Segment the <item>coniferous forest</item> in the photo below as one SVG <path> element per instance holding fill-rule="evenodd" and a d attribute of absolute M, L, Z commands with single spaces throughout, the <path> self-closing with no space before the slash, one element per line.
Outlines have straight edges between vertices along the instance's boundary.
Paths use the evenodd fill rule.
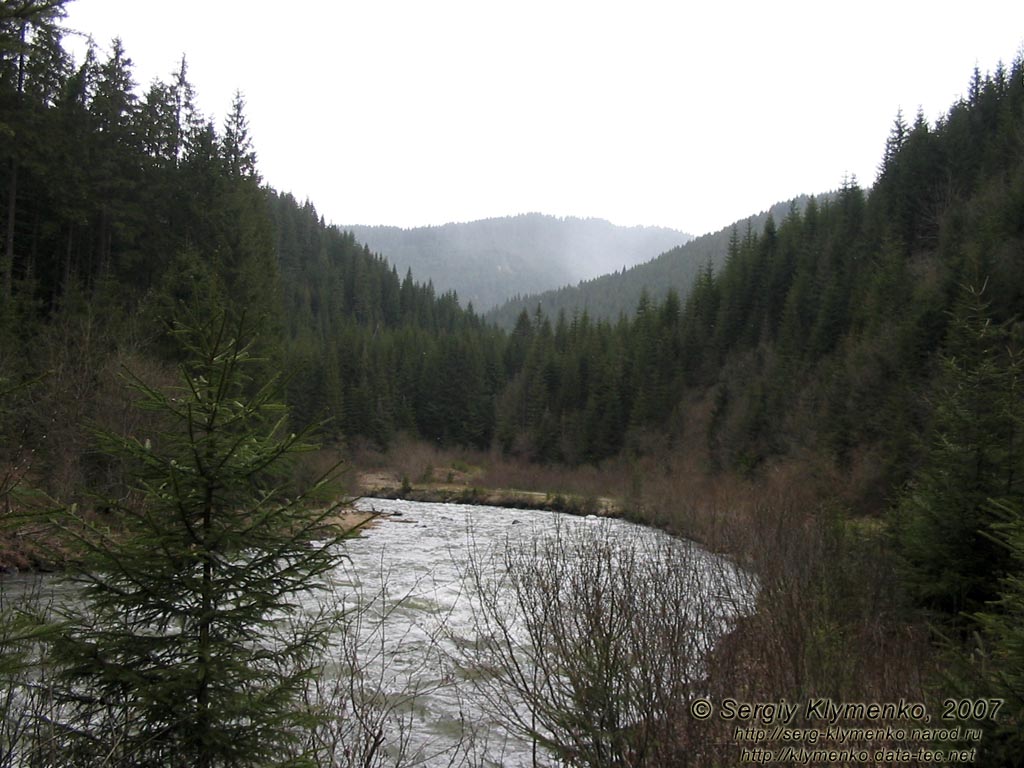
<path fill-rule="evenodd" d="M 3 552 L 14 552 L 26 509 L 119 510 L 104 499 L 127 499 L 140 441 L 165 403 L 160 394 L 196 350 L 206 355 L 194 381 L 227 380 L 226 358 L 249 364 L 234 406 L 262 409 L 259 383 L 279 375 L 288 431 L 344 452 L 356 444 L 384 451 L 401 437 L 446 449 L 484 452 L 542 470 L 629 465 L 653 488 L 652 467 L 668 476 L 681 456 L 690 457 L 704 478 L 730 478 L 756 490 L 785 468 L 807 486 L 823 475 L 841 479 L 842 497 L 813 500 L 822 513 L 790 508 L 776 523 L 803 529 L 820 520 L 833 537 L 819 554 L 850 579 L 807 572 L 799 588 L 815 596 L 806 634 L 777 652 L 804 665 L 791 678 L 750 695 L 880 696 L 885 687 L 815 689 L 840 684 L 848 648 L 877 649 L 917 632 L 935 666 L 914 678 L 922 691 L 1004 700 L 1003 717 L 987 728 L 978 765 L 1019 765 L 1024 749 L 1024 131 L 1024 59 L 966 76 L 966 95 L 936 121 L 896 114 L 871 188 L 846 179 L 840 189 L 754 227 L 732 226 L 723 259 L 699 267 L 688 294 L 643 292 L 632 314 L 596 317 L 583 310 L 522 309 L 510 331 L 492 325 L 420 275 L 399 271 L 304 203 L 262 184 L 241 94 L 219 126 L 197 110 L 186 58 L 164 80 L 141 88 L 133 79 L 132 60 L 118 41 L 75 62 L 61 45 L 63 0 L 25 0 L 0 4 L 0 513 L 5 516 Z M 863 635 L 855 573 L 871 558 L 887 563 L 877 635 Z M 213 765 L 271 764 L 267 755 L 245 763 L 224 743 L 189 744 Z M 636 516 L 687 532 L 664 502 L 645 497 Z M 216 334 L 223 327 L 247 329 L 247 345 L 233 347 Z M 754 670 L 768 650 L 730 650 Z M 66 650 L 69 667 L 89 665 L 85 646 Z M 281 552 L 302 561 L 294 540 Z M 273 444 L 266 464 L 290 446 Z"/>

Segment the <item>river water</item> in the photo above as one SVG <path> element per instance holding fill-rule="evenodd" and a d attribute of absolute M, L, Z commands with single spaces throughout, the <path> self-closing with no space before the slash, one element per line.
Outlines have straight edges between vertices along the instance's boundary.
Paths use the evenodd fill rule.
<path fill-rule="evenodd" d="M 362 537 L 345 542 L 345 556 L 334 575 L 332 587 L 349 612 L 351 629 L 335 649 L 341 679 L 351 679 L 354 668 L 362 687 L 345 691 L 340 698 L 364 703 L 366 712 L 354 719 L 349 715 L 342 742 L 366 741 L 366 733 L 352 733 L 352 720 L 365 720 L 386 735 L 377 755 L 382 764 L 532 766 L 533 745 L 509 730 L 510 714 L 501 707 L 517 707 L 515 696 L 494 695 L 494 686 L 481 686 L 480 636 L 494 630 L 480 606 L 481 590 L 494 602 L 517 601 L 505 570 L 527 566 L 534 584 L 543 580 L 549 566 L 535 561 L 553 553 L 538 544 L 555 536 L 578 544 L 558 551 L 558 557 L 584 559 L 589 548 L 609 542 L 641 552 L 641 557 L 660 559 L 667 580 L 679 580 L 682 570 L 701 597 L 687 597 L 687 603 L 704 607 L 692 620 L 706 625 L 694 630 L 695 646 L 706 648 L 748 604 L 754 588 L 746 575 L 723 559 L 657 530 L 614 519 L 570 516 L 558 513 L 451 504 L 364 499 L 357 502 L 360 509 L 380 511 L 381 517 Z M 655 596 L 662 587 L 647 576 L 635 588 Z M 550 566 L 560 580 L 573 580 L 563 563 Z M 659 570 L 645 570 L 657 582 Z M 509 550 L 519 553 L 518 558 L 507 558 Z M 514 641 L 529 643 L 525 634 Z"/>

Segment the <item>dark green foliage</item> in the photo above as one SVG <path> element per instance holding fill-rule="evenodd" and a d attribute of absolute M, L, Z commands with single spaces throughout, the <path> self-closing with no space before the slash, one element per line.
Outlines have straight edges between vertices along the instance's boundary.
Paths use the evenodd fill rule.
<path fill-rule="evenodd" d="M 170 313 L 176 300 L 206 288 L 244 304 L 255 304 L 272 315 L 276 305 L 276 270 L 263 197 L 251 162 L 240 159 L 249 152 L 240 99 L 229 117 L 226 140 L 222 143 L 211 125 L 195 113 L 184 62 L 171 85 L 154 83 L 141 101 L 135 94 L 131 61 L 117 39 L 103 62 L 91 48 L 81 64 L 73 67 L 61 51 L 58 33 L 47 27 L 34 32 L 20 79 L 21 92 L 0 92 L 0 122 L 16 134 L 17 141 L 2 144 L 13 152 L 5 171 L 0 196 L 7 214 L 4 282 L 6 291 L 44 315 L 58 306 L 76 283 L 92 293 L 106 280 L 117 285 L 121 307 L 131 313 L 145 301 L 146 309 Z M 181 269 L 182 261 L 202 264 L 202 272 Z M 20 81 L 12 76 L 3 85 Z"/>
<path fill-rule="evenodd" d="M 67 611 L 52 657 L 68 687 L 67 717 L 72 732 L 91 722 L 90 739 L 68 738 L 68 763 L 113 758 L 117 764 L 228 766 L 281 764 L 291 757 L 308 719 L 300 704 L 305 684 L 317 671 L 317 660 L 333 624 L 317 614 L 303 615 L 300 602 L 318 589 L 323 573 L 335 566 L 337 534 L 327 523 L 336 501 L 325 504 L 329 478 L 321 478 L 307 495 L 285 498 L 288 457 L 311 447 L 305 433 L 288 432 L 287 410 L 275 401 L 276 380 L 262 384 L 249 377 L 254 363 L 243 323 L 232 324 L 223 313 L 218 319 L 175 331 L 186 357 L 176 389 L 162 392 L 129 375 L 140 408 L 156 415 L 158 431 L 134 438 L 102 434 L 104 451 L 127 461 L 126 494 L 105 504 L 114 522 L 74 516 L 65 529 L 82 544 L 82 564 L 71 573 L 83 590 L 83 604 Z"/>
<path fill-rule="evenodd" d="M 221 132 L 196 110 L 184 60 L 167 83 L 154 82 L 141 98 L 134 93 L 130 59 L 116 40 L 104 58 L 93 51 L 74 66 L 60 49 L 58 32 L 42 5 L 23 42 L 19 22 L 4 27 L 19 42 L 4 59 L 1 123 L 16 136 L 0 174 L 0 205 L 14 217 L 4 236 L 10 297 L 0 319 L 5 348 L 26 376 L 53 365 L 34 352 L 32 337 L 52 338 L 55 324 L 96 323 L 105 344 L 93 360 L 128 346 L 168 360 L 175 353 L 160 341 L 161 328 L 181 303 L 260 308 L 269 363 L 296 372 L 286 392 L 296 428 L 329 418 L 331 439 L 365 437 L 384 446 L 401 430 L 436 442 L 487 446 L 496 436 L 503 447 L 546 461 L 599 461 L 639 442 L 624 433 L 677 432 L 685 420 L 685 395 L 718 385 L 730 394 L 714 420 L 715 461 L 749 468 L 796 447 L 823 450 L 844 466 L 867 446 L 881 446 L 889 483 L 905 481 L 918 459 L 904 436 L 924 427 L 928 409 L 917 404 L 932 375 L 931 362 L 944 341 L 949 310 L 970 254 L 977 277 L 989 277 L 993 316 L 998 323 L 1020 315 L 1024 305 L 1020 282 L 1024 173 L 1019 162 L 1020 64 L 974 83 L 970 96 L 936 126 L 897 118 L 871 194 L 849 179 L 835 195 L 785 204 L 745 224 L 701 239 L 601 286 L 617 303 L 588 311 L 515 309 L 507 335 L 487 327 L 454 296 L 414 280 L 337 228 L 326 225 L 313 206 L 260 187 L 241 94 L 235 98 Z"/>
<path fill-rule="evenodd" d="M 981 658 L 988 694 L 1004 699 L 1004 711 L 996 721 L 985 723 L 987 731 L 982 749 L 982 765 L 1020 765 L 1024 751 L 1024 507 L 1019 500 L 993 502 L 988 509 L 994 540 L 1004 548 L 1012 567 L 998 584 L 999 597 L 974 617 L 981 629 L 983 640 Z"/>
<path fill-rule="evenodd" d="M 1024 396 L 1024 370 L 1019 354 L 1008 352 L 1006 331 L 993 324 L 980 292 L 966 288 L 954 312 L 934 401 L 931 434 L 922 464 L 900 505 L 900 548 L 909 570 L 907 580 L 915 596 L 925 605 L 951 616 L 976 611 L 995 596 L 998 583 L 1008 565 L 1004 549 L 994 543 L 989 499 L 997 498 L 1019 506 L 1024 488 Z"/>
<path fill-rule="evenodd" d="M 0 305 L 0 340 L 7 369 L 26 377 L 59 367 L 52 391 L 77 390 L 75 400 L 86 413 L 96 407 L 96 375 L 111 355 L 135 353 L 176 361 L 178 352 L 164 341 L 163 328 L 182 306 L 226 307 L 232 316 L 249 309 L 270 367 L 296 371 L 287 392 L 296 429 L 329 417 L 333 438 L 364 436 L 385 445 L 399 429 L 442 441 L 487 445 L 493 432 L 493 397 L 503 380 L 500 337 L 459 306 L 455 294 L 436 295 L 432 286 L 414 283 L 410 272 L 402 282 L 391 265 L 321 219 L 311 205 L 261 187 L 241 94 L 236 95 L 221 132 L 197 110 L 184 58 L 168 82 L 153 82 L 141 98 L 135 94 L 131 60 L 116 39 L 105 58 L 89 48 L 84 61 L 73 66 L 60 47 L 59 30 L 51 23 L 59 4 L 25 3 L 30 19 L 4 19 L 4 33 L 17 40 L 0 59 L 0 124 L 5 135 L 0 180 L 4 252 L 0 270 L 6 298 Z M 90 379 L 88 385 L 58 361 L 64 328 L 91 327 L 104 346 L 87 343 L 89 369 L 74 373 Z M 56 474 L 70 478 L 55 484 L 64 492 L 81 479 L 81 467 Z M 65 442 L 69 451 L 83 442 L 78 433 Z M 458 377 L 460 391 L 439 386 Z M 67 419 L 80 424 L 82 413 Z"/>
<path fill-rule="evenodd" d="M 299 206 L 292 196 L 270 193 L 270 210 L 276 232 L 286 320 L 287 366 L 303 373 L 294 379 L 288 394 L 299 424 L 327 416 L 333 419 L 330 428 L 337 438 L 363 436 L 385 446 L 399 430 L 440 442 L 486 446 L 493 436 L 494 396 L 504 377 L 496 358 L 501 356 L 502 338 L 495 330 L 484 327 L 472 312 L 461 308 L 453 293 L 437 297 L 431 284 L 415 284 L 410 271 L 401 282 L 394 268 L 338 228 L 326 226 L 310 203 Z"/>

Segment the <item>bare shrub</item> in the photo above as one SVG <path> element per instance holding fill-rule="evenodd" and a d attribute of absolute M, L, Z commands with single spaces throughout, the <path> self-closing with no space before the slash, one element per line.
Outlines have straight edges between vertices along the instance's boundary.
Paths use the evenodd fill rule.
<path fill-rule="evenodd" d="M 902 598 L 883 516 L 852 516 L 849 505 L 861 507 L 873 474 L 841 474 L 826 460 L 809 453 L 765 464 L 754 478 L 725 472 L 707 474 L 703 449 L 688 447 L 658 461 L 643 461 L 643 515 L 675 532 L 694 538 L 712 550 L 727 553 L 758 576 L 757 609 L 743 615 L 709 655 L 708 692 L 713 701 L 728 697 L 746 701 L 806 701 L 808 697 L 826 696 L 838 701 L 929 701 L 929 680 L 935 680 L 936 655 L 929 645 L 927 625 L 915 617 Z M 739 746 L 722 722 L 714 719 L 703 724 L 702 743 L 720 745 L 719 758 L 726 764 L 738 757 Z"/>
<path fill-rule="evenodd" d="M 796 701 L 812 696 L 827 696 L 846 701 L 925 698 L 930 654 L 925 627 L 913 623 L 900 599 L 891 556 L 880 533 L 864 523 L 854 524 L 834 510 L 820 507 L 810 510 L 763 504 L 752 513 L 747 550 L 759 579 L 757 611 L 743 618 L 719 654 L 723 667 L 744 669 L 744 691 L 722 691 L 722 695 L 783 696 Z"/>
<path fill-rule="evenodd" d="M 355 486 L 354 472 L 351 466 L 346 463 L 344 453 L 333 447 L 319 449 L 303 453 L 296 458 L 291 469 L 290 491 L 299 494 L 303 494 L 313 487 L 318 479 L 331 471 L 338 479 L 338 484 L 344 488 L 350 488 Z"/>
<path fill-rule="evenodd" d="M 706 656 L 750 595 L 751 584 L 738 569 L 684 541 L 642 536 L 639 530 L 582 522 L 572 527 L 558 527 L 552 535 L 510 542 L 501 552 L 472 554 L 468 575 L 475 597 L 476 644 L 466 649 L 464 660 L 493 717 L 512 733 L 534 744 L 535 755 L 547 753 L 569 766 L 668 766 L 692 764 L 699 752 L 687 704 L 704 686 Z"/>
<path fill-rule="evenodd" d="M 321 605 L 332 605 L 331 613 L 339 618 L 336 634 L 323 660 L 323 672 L 312 681 L 306 695 L 306 706 L 319 717 L 317 725 L 311 732 L 306 750 L 320 768 L 399 768 L 422 765 L 465 765 L 469 759 L 471 722 L 458 722 L 455 738 L 439 744 L 417 732 L 423 699 L 442 690 L 451 695 L 457 695 L 453 676 L 442 673 L 449 663 L 440 643 L 445 631 L 445 616 L 430 625 L 422 621 L 412 624 L 396 618 L 420 591 L 420 582 L 397 596 L 389 583 L 389 574 L 382 560 L 376 585 L 361 584 L 340 565 L 339 577 L 349 582 L 342 590 L 320 594 Z"/>
<path fill-rule="evenodd" d="M 430 443 L 413 439 L 403 435 L 397 439 L 388 452 L 387 463 L 400 477 L 404 477 L 414 481 L 422 481 L 429 482 L 432 478 L 434 468 L 445 466 L 449 464 L 451 460 L 450 453 Z"/>

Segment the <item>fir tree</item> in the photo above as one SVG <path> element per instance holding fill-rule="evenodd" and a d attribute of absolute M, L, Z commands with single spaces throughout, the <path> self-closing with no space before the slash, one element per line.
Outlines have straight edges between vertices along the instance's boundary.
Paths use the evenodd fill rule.
<path fill-rule="evenodd" d="M 949 334 L 939 392 L 934 407 L 935 421 L 926 458 L 900 504 L 899 539 L 911 591 L 923 605 L 955 619 L 963 612 L 976 611 L 995 596 L 996 585 L 1009 563 L 1005 551 L 994 544 L 989 499 L 1021 501 L 1022 431 L 1024 416 L 1021 400 L 1022 360 L 1005 349 L 1005 331 L 991 322 L 988 307 L 979 290 L 965 289 L 956 307 Z"/>
<path fill-rule="evenodd" d="M 323 477 L 306 496 L 284 498 L 285 466 L 291 454 L 311 448 L 306 435 L 286 432 L 288 412 L 275 401 L 276 380 L 260 386 L 246 375 L 253 363 L 242 321 L 235 327 L 224 316 L 177 330 L 176 335 L 188 355 L 176 391 L 162 392 L 130 376 L 140 408 L 153 412 L 164 426 L 158 433 L 136 439 L 102 435 L 103 449 L 126 460 L 131 470 L 124 499 L 107 501 L 118 523 L 112 526 L 76 515 L 65 528 L 83 544 L 82 566 L 73 577 L 83 588 L 80 608 L 70 610 L 54 654 L 69 693 L 69 733 L 89 734 L 85 739 L 68 739 L 65 762 L 87 762 L 102 755 L 128 765 L 233 766 L 282 764 L 292 757 L 309 720 L 300 703 L 305 684 L 314 673 L 331 624 L 300 614 L 301 599 L 317 591 L 324 575 L 336 563 L 339 534 L 328 523 L 335 504 L 316 505 L 330 484 Z"/>
<path fill-rule="evenodd" d="M 1003 710 L 998 717 L 984 724 L 989 728 L 982 746 L 982 760 L 1002 765 L 1020 765 L 1024 750 L 1024 619 L 1024 508 L 1019 500 L 994 502 L 989 507 L 995 521 L 992 525 L 994 540 L 1005 548 L 1013 567 L 1001 581 L 999 597 L 974 617 L 980 626 L 985 643 L 984 650 L 986 681 L 994 695 L 1003 700 Z"/>

